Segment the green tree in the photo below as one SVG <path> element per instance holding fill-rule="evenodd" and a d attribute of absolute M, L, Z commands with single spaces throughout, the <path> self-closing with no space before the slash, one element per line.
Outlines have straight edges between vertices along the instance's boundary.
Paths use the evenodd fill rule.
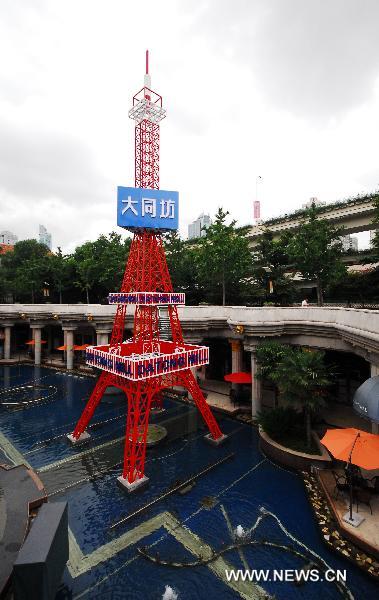
<path fill-rule="evenodd" d="M 228 225 L 226 220 L 229 213 L 223 211 L 221 207 L 215 216 L 214 223 L 207 228 L 205 236 L 200 238 L 196 257 L 200 283 L 204 288 L 208 300 L 221 302 L 224 306 L 227 300 L 234 303 L 238 303 L 248 298 L 252 291 L 252 258 L 247 235 L 249 228 L 235 228 L 236 223 L 235 219 Z"/>
<path fill-rule="evenodd" d="M 365 272 L 356 272 L 348 273 L 337 283 L 328 289 L 328 300 L 334 302 L 346 302 L 347 306 L 353 303 L 359 304 L 363 308 L 371 303 L 379 303 L 379 268 L 374 265 L 367 265 Z"/>
<path fill-rule="evenodd" d="M 94 243 L 95 254 L 100 268 L 99 275 L 99 283 L 106 295 L 110 292 L 119 290 L 121 285 L 125 269 L 126 262 L 130 248 L 131 241 L 130 238 L 124 238 L 119 234 L 112 232 L 107 236 L 101 235 Z"/>
<path fill-rule="evenodd" d="M 289 304 L 294 300 L 295 294 L 295 287 L 290 273 L 291 269 L 288 248 L 290 237 L 289 233 L 282 234 L 278 239 L 274 239 L 274 235 L 271 230 L 266 230 L 260 238 L 256 247 L 254 248 L 253 255 L 255 263 L 254 270 L 254 278 L 262 289 L 267 298 L 278 304 L 283 305 Z"/>
<path fill-rule="evenodd" d="M 90 300 L 90 294 L 97 300 L 102 300 L 107 296 L 110 291 L 115 291 L 119 289 L 121 284 L 127 256 L 130 245 L 130 239 L 122 240 L 121 235 L 113 232 L 106 236 L 101 234 L 98 239 L 93 242 L 88 241 L 76 248 L 72 257 L 76 275 L 74 283 L 78 288 L 85 292 L 87 304 Z"/>
<path fill-rule="evenodd" d="M 86 301 L 88 305 L 90 302 L 90 291 L 93 287 L 98 279 L 99 275 L 99 266 L 93 251 L 93 242 L 85 242 L 84 244 L 76 248 L 73 257 L 75 268 L 76 278 L 73 284 L 86 293 Z"/>
<path fill-rule="evenodd" d="M 316 281 L 318 304 L 322 307 L 324 290 L 330 283 L 335 282 L 346 273 L 346 266 L 341 262 L 342 246 L 341 237 L 343 230 L 318 217 L 320 210 L 313 204 L 311 208 L 307 210 L 305 218 L 297 231 L 289 242 L 288 251 L 290 258 L 297 270 L 307 279 Z"/>
<path fill-rule="evenodd" d="M 3 302 L 6 295 L 7 290 L 6 283 L 6 273 L 5 268 L 1 261 L 1 255 L 0 258 L 0 299 L 1 297 Z"/>
<path fill-rule="evenodd" d="M 174 290 L 186 293 L 186 304 L 196 304 L 204 299 L 204 292 L 202 287 L 199 282 L 197 266 L 197 252 L 196 243 L 191 244 L 181 239 L 176 231 L 167 233 L 164 237 L 164 242 L 167 262 Z"/>
<path fill-rule="evenodd" d="M 283 359 L 286 353 L 292 349 L 288 346 L 275 341 L 267 341 L 258 345 L 256 349 L 256 354 L 258 365 L 258 370 L 257 377 L 258 379 L 270 381 L 274 385 L 275 393 L 275 408 L 278 404 L 278 387 L 275 379 L 275 375 L 278 365 Z"/>
<path fill-rule="evenodd" d="M 73 285 L 74 271 L 74 264 L 71 257 L 63 255 L 61 248 L 59 246 L 57 252 L 50 255 L 48 259 L 49 280 L 51 287 L 51 291 L 57 293 L 60 304 L 63 300 L 63 292 L 71 289 Z"/>
<path fill-rule="evenodd" d="M 295 348 L 289 347 L 275 369 L 271 374 L 272 380 L 277 383 L 281 396 L 285 401 L 298 403 L 302 406 L 304 413 L 307 448 L 311 448 L 311 417 L 318 409 L 324 405 L 328 387 L 331 383 L 330 374 L 330 370 L 324 363 L 324 352 L 318 351 L 312 351 L 302 348 Z"/>
<path fill-rule="evenodd" d="M 13 251 L 5 253 L 2 257 L 2 267 L 6 290 L 13 294 L 15 300 L 24 300 L 30 298 L 33 304 L 37 297 L 42 297 L 42 290 L 48 281 L 49 270 L 48 269 L 48 261 L 50 253 L 49 249 L 35 240 L 31 239 L 17 242 L 14 247 Z"/>

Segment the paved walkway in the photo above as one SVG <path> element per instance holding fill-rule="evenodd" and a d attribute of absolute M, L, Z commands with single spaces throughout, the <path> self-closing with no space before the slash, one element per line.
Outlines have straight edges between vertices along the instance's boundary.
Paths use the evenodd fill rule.
<path fill-rule="evenodd" d="M 364 517 L 364 520 L 357 528 L 345 522 L 341 522 L 344 528 L 355 540 L 357 544 L 367 543 L 379 557 L 379 495 L 373 494 L 371 498 L 372 515 L 368 505 L 361 502 L 358 505 L 359 515 Z M 329 470 L 321 471 L 319 475 L 330 496 L 334 510 L 342 521 L 343 516 L 349 511 L 349 496 L 347 492 L 340 492 L 337 500 L 335 497 L 335 481 L 332 472 Z M 356 501 L 353 504 L 353 511 L 356 512 L 357 508 Z M 338 471 L 338 473 L 344 474 L 343 471 Z M 368 472 L 364 472 L 365 478 Z M 373 476 L 371 471 L 369 476 Z"/>
<path fill-rule="evenodd" d="M 343 428 L 347 427 L 349 428 L 354 427 L 371 433 L 372 429 L 370 421 L 359 416 L 354 410 L 352 406 L 334 402 L 328 402 L 326 406 L 320 410 L 321 416 L 327 424 Z"/>
<path fill-rule="evenodd" d="M 0 466 L 0 594 L 6 585 L 12 572 L 14 562 L 25 537 L 28 525 L 30 509 L 41 504 L 45 499 L 46 495 L 41 484 L 32 472 L 23 464 L 9 469 Z"/>
<path fill-rule="evenodd" d="M 206 400 L 209 405 L 232 414 L 240 412 L 247 412 L 251 415 L 251 403 L 247 403 L 240 405 L 231 401 L 229 394 L 231 388 L 231 384 L 227 382 L 212 380 L 198 381 L 202 390 L 207 396 Z"/>

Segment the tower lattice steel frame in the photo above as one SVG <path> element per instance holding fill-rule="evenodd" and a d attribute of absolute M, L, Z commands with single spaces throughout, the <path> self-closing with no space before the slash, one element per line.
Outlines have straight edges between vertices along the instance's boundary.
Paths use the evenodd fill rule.
<path fill-rule="evenodd" d="M 107 387 L 112 386 L 120 388 L 125 392 L 128 402 L 123 474 L 117 479 L 129 492 L 148 481 L 144 471 L 149 414 L 154 396 L 159 397 L 165 388 L 179 385 L 187 389 L 201 413 L 210 431 L 208 438 L 217 444 L 225 439 L 190 368 L 208 363 L 208 348 L 184 343 L 177 306 L 184 303 L 184 294 L 174 294 L 167 265 L 161 233 L 153 229 L 137 229 L 134 234 L 120 292 L 109 296 L 109 302 L 118 304 L 109 345 L 87 348 L 87 363 L 104 369 L 72 434 L 68 436 L 72 443 L 84 441 L 90 437 L 86 429 Z M 146 52 L 146 64 L 145 85 L 133 98 L 133 105 L 128 114 L 135 122 L 135 187 L 159 189 L 159 144 L 160 122 L 166 115 L 161 96 L 152 90 L 148 66 L 148 52 Z M 172 339 L 168 340 L 161 339 L 159 324 L 159 307 L 162 303 L 167 307 Z M 135 304 L 133 338 L 124 341 L 125 319 L 128 304 Z M 152 374 L 152 363 L 159 374 Z"/>

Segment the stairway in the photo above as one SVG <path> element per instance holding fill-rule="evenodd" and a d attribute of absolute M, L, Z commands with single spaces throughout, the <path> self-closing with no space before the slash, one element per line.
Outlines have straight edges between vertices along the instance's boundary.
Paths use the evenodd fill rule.
<path fill-rule="evenodd" d="M 159 335 L 161 340 L 167 341 L 171 339 L 171 328 L 170 321 L 168 313 L 168 309 L 167 306 L 159 306 Z"/>

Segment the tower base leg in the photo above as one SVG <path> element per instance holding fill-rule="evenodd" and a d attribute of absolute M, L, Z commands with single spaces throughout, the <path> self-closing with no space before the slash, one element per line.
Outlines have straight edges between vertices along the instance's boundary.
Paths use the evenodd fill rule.
<path fill-rule="evenodd" d="M 125 479 L 122 475 L 117 478 L 117 483 L 120 488 L 127 491 L 128 493 L 132 493 L 144 487 L 148 484 L 149 480 L 149 478 L 145 475 L 141 478 L 140 479 L 136 479 L 134 482 L 130 483 L 126 477 Z"/>
<path fill-rule="evenodd" d="M 210 433 L 206 435 L 205 434 L 204 438 L 207 442 L 208 443 L 214 446 L 219 446 L 221 445 L 227 440 L 228 436 L 224 434 L 223 434 L 219 437 L 220 438 L 214 439 Z"/>
<path fill-rule="evenodd" d="M 85 431 L 77 438 L 74 437 L 73 434 L 69 434 L 66 436 L 69 441 L 72 445 L 79 445 L 87 442 L 91 437 L 89 433 Z"/>

